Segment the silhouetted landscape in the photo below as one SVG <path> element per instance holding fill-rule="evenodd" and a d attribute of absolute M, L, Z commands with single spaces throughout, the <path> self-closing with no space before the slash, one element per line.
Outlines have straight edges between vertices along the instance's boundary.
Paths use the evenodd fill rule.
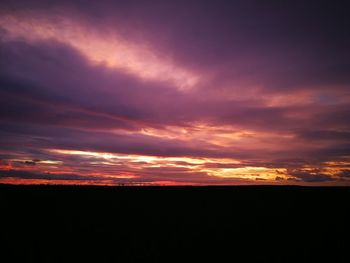
<path fill-rule="evenodd" d="M 171 263 L 224 262 L 309 263 L 323 261 L 331 263 L 350 262 L 350 79 L 350 36 L 349 1 L 177 0 L 146 1 L 120 0 L 76 1 L 0 0 L 0 263 L 133 262 Z"/>
<path fill-rule="evenodd" d="M 317 259 L 324 259 L 330 262 L 348 262 L 349 235 L 349 188 L 341 187 L 252 186 L 168 187 L 108 187 L 86 186 L 24 186 L 0 185 L 0 192 L 2 257 L 13 259 L 1 262 L 83 262 L 87 260 L 98 262 L 177 262 L 186 261 L 199 262 L 206 259 L 210 262 L 233 262 L 239 258 L 238 262 L 252 261 L 259 262 L 284 262 L 288 260 L 311 262 Z"/>

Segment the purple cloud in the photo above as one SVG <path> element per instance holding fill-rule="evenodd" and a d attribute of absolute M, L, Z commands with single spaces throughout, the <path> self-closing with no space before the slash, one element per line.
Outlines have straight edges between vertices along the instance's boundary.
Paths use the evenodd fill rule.
<path fill-rule="evenodd" d="M 47 179 L 44 169 L 62 169 L 66 171 L 61 180 L 85 180 L 95 181 L 104 174 L 130 177 L 129 181 L 202 183 L 206 184 L 259 182 L 280 183 L 288 182 L 321 184 L 331 182 L 348 185 L 347 171 L 350 161 L 349 84 L 349 36 L 345 33 L 349 25 L 344 5 L 322 1 L 317 5 L 296 1 L 262 3 L 258 1 L 203 1 L 153 1 L 146 3 L 138 1 L 101 1 L 88 3 L 66 1 L 3 1 L 0 6 L 0 145 L 1 171 L 13 178 Z M 70 150 L 66 155 L 54 154 L 52 150 Z M 112 161 L 104 154 L 111 154 Z M 32 161 L 44 159 L 44 163 Z"/>

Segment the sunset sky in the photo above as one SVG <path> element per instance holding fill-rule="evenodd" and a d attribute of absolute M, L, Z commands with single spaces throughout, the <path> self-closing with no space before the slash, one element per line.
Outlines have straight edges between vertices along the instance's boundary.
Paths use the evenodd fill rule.
<path fill-rule="evenodd" d="M 170 185 L 206 185 L 287 184 L 310 185 L 350 185 L 350 26 L 348 10 L 342 1 L 160 1 L 5 1 L 0 2 L 0 183 L 30 184 L 35 183 L 117 185 L 121 184 Z"/>

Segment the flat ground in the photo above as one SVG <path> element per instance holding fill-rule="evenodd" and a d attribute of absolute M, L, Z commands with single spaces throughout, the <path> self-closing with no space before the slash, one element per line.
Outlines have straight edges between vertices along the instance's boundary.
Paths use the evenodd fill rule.
<path fill-rule="evenodd" d="M 289 259 L 298 262 L 312 262 L 322 259 L 331 262 L 349 262 L 350 232 L 350 188 L 334 188 L 278 186 L 196 187 L 98 187 L 64 186 L 20 186 L 0 185 L 1 241 L 0 262 L 82 262 L 86 260 L 97 262 L 179 262 L 186 261 L 199 262 L 206 259 L 212 262 L 235 262 L 284 262 Z"/>

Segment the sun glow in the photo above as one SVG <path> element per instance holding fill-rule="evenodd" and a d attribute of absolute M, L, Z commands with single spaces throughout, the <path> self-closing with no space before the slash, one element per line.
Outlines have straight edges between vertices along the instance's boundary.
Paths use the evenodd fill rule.
<path fill-rule="evenodd" d="M 90 156 L 108 160 L 125 160 L 141 162 L 150 163 L 160 162 L 164 163 L 169 162 L 183 162 L 189 165 L 201 165 L 207 163 L 214 163 L 218 162 L 223 163 L 232 163 L 237 164 L 241 162 L 235 159 L 225 158 L 205 158 L 183 157 L 165 157 L 157 156 L 135 155 L 122 154 L 110 153 L 99 152 L 85 151 L 74 150 L 58 149 L 49 149 L 48 151 L 52 153 L 56 153 L 60 154 L 69 155 Z"/>
<path fill-rule="evenodd" d="M 121 162 L 125 165 L 127 163 L 129 167 L 142 171 L 144 169 L 157 168 L 161 169 L 167 168 L 171 168 L 171 171 L 176 171 L 176 169 L 186 169 L 185 172 L 191 172 L 204 173 L 210 176 L 220 178 L 237 178 L 251 180 L 255 180 L 259 179 L 264 180 L 273 180 L 277 176 L 282 176 L 286 173 L 286 169 L 279 169 L 262 167 L 255 167 L 245 166 L 238 160 L 227 158 L 204 158 L 182 157 L 163 157 L 155 156 L 133 155 L 95 152 L 71 150 L 55 149 L 48 150 L 52 153 L 67 155 L 78 155 L 82 157 L 94 157 L 104 159 L 96 163 L 102 164 L 103 160 L 107 160 L 107 162 L 103 162 L 108 166 L 115 165 Z M 220 166 L 224 166 L 228 166 L 223 168 Z M 233 167 L 235 166 L 242 166 L 240 167 Z"/>
<path fill-rule="evenodd" d="M 227 178 L 236 178 L 253 179 L 274 180 L 276 176 L 286 172 L 286 168 L 278 171 L 274 168 L 258 167 L 251 167 L 247 166 L 249 167 L 230 168 L 222 169 L 219 168 L 207 170 L 208 174 L 213 176 Z"/>
<path fill-rule="evenodd" d="M 40 175 L 37 183 L 65 183 L 66 178 L 73 177 L 67 183 L 80 183 L 82 179 L 94 184 L 113 185 L 151 185 L 166 184 L 169 175 L 177 177 L 168 185 L 182 185 L 191 184 L 204 185 L 208 182 L 218 184 L 238 180 L 242 183 L 283 184 L 301 181 L 293 173 L 293 169 L 278 167 L 264 167 L 257 162 L 255 167 L 251 161 L 245 161 L 226 158 L 169 157 L 140 155 L 61 149 L 46 149 L 47 153 L 51 156 L 51 160 L 33 160 L 27 157 L 4 160 L 0 163 L 0 171 L 4 171 L 4 175 L 0 182 L 12 183 L 6 173 L 24 172 L 13 182 L 32 182 L 31 176 L 36 173 Z M 349 180 L 345 178 L 348 167 L 348 162 L 340 162 L 330 161 L 324 163 L 322 167 L 305 166 L 301 169 L 297 169 L 297 173 L 306 173 L 312 176 L 326 175 L 335 179 Z M 205 177 L 209 181 L 202 181 Z M 80 179 L 76 181 L 77 174 Z"/>

